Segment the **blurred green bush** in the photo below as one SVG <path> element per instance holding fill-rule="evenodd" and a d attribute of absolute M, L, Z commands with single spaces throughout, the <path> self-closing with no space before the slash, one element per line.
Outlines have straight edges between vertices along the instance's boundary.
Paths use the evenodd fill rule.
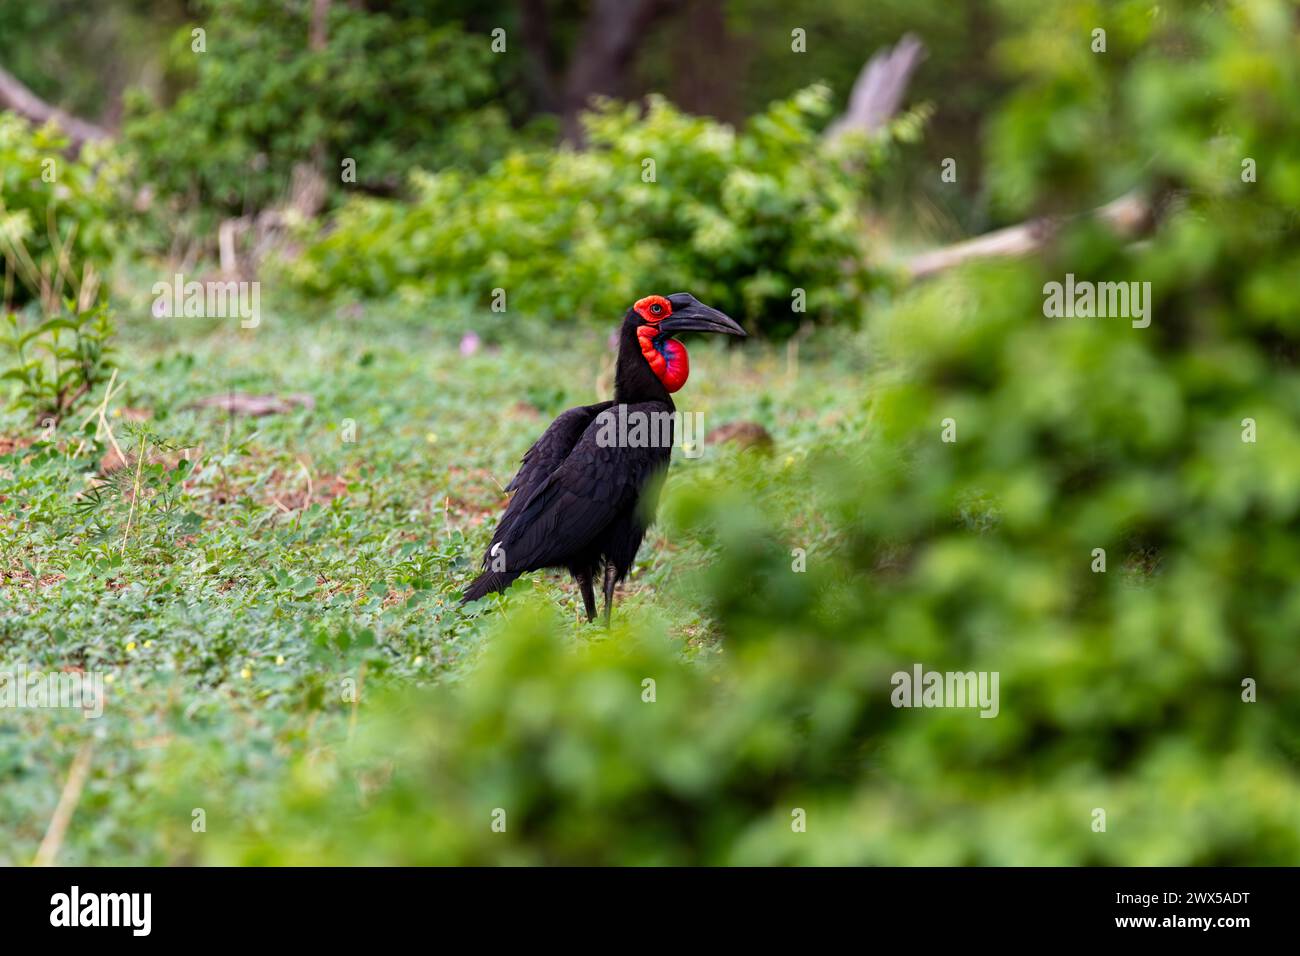
<path fill-rule="evenodd" d="M 65 270 L 74 270 L 73 282 L 79 280 L 86 265 L 103 270 L 115 254 L 121 231 L 123 164 L 106 145 L 90 144 L 74 158 L 67 154 L 68 140 L 55 126 L 36 128 L 13 114 L 0 112 L 0 264 L 6 273 L 0 281 L 0 305 L 7 303 L 20 305 L 41 296 L 41 289 L 59 284 L 59 255 L 65 255 Z M 60 286 L 68 295 L 75 291 L 67 281 Z"/>
<path fill-rule="evenodd" d="M 861 192 L 868 169 L 885 155 L 887 141 L 851 142 L 834 151 L 820 144 L 817 128 L 829 111 L 828 92 L 814 86 L 752 118 L 743 131 L 681 112 L 661 98 L 653 97 L 643 117 L 637 107 L 610 102 L 587 116 L 588 151 L 516 151 L 480 177 L 452 171 L 416 177 L 417 200 L 409 204 L 362 198 L 350 202 L 288 268 L 297 285 L 311 294 L 462 296 L 488 307 L 497 288 L 505 291 L 508 310 L 560 320 L 594 318 L 607 324 L 643 295 L 683 290 L 744 319 L 749 330 L 788 332 L 806 318 L 854 322 L 862 315 L 863 299 L 881 280 L 868 264 Z M 907 116 L 895 126 L 896 135 L 915 135 L 915 119 Z"/>

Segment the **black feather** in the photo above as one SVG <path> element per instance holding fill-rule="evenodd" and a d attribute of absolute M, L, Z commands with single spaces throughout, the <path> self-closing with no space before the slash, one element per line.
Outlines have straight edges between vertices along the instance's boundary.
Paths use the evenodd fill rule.
<path fill-rule="evenodd" d="M 643 357 L 635 330 L 642 321 L 630 310 L 622 327 L 613 401 L 573 408 L 562 413 L 524 455 L 519 471 L 505 489 L 512 494 L 483 560 L 484 570 L 466 590 L 462 604 L 504 589 L 523 573 L 550 567 L 567 568 L 581 584 L 589 618 L 595 614 L 590 582 L 603 568 L 607 615 L 615 584 L 629 572 L 653 513 L 655 502 L 647 492 L 670 463 L 671 443 L 650 447 L 603 446 L 598 437 L 606 416 L 674 414 L 672 398 Z"/>

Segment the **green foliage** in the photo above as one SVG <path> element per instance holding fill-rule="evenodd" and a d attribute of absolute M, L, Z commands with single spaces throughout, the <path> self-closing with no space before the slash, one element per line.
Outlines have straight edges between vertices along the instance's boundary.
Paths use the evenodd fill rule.
<path fill-rule="evenodd" d="M 109 149 L 89 144 L 74 158 L 67 156 L 68 139 L 53 125 L 35 129 L 16 117 L 0 112 L 0 253 L 5 269 L 1 304 L 27 304 L 21 311 L 3 313 L 0 330 L 0 381 L 17 383 L 11 389 L 20 407 L 36 413 L 37 420 L 60 420 L 106 377 L 114 328 L 109 305 L 100 301 L 98 269 L 112 261 L 118 237 L 122 164 Z"/>
<path fill-rule="evenodd" d="M 794 289 L 805 289 L 807 317 L 852 321 L 861 314 L 862 300 L 880 280 L 869 268 L 860 201 L 861 166 L 846 163 L 847 149 L 879 159 L 885 145 L 854 143 L 842 153 L 821 146 L 815 126 L 828 112 L 827 91 L 813 87 L 753 118 L 741 133 L 709 120 L 683 114 L 661 98 L 652 97 L 644 117 L 636 107 L 608 103 L 587 118 L 589 150 L 514 153 L 477 178 L 454 172 L 417 177 L 417 200 L 409 205 L 359 198 L 341 210 L 327 233 L 318 237 L 288 269 L 299 286 L 312 293 L 458 295 L 488 306 L 495 289 L 504 289 L 510 310 L 557 319 L 594 318 L 607 323 L 644 295 L 686 290 L 744 320 L 748 329 L 789 331 L 804 317 L 794 312 Z"/>
<path fill-rule="evenodd" d="M 173 70 L 189 84 L 173 103 L 159 106 L 138 95 L 131 102 L 125 136 L 137 156 L 141 176 L 165 194 L 168 210 L 236 215 L 269 207 L 287 194 L 294 163 L 314 163 L 328 183 L 342 183 L 343 161 L 355 160 L 356 182 L 341 188 L 395 191 L 413 167 L 479 166 L 500 152 L 509 132 L 501 111 L 492 105 L 496 91 L 488 43 L 449 24 L 434 26 L 420 18 L 391 16 L 348 3 L 330 3 L 326 44 L 317 51 L 308 47 L 312 4 L 266 0 L 202 0 L 200 17 L 177 33 L 172 48 Z M 195 52 L 192 29 L 205 29 L 206 52 Z"/>
<path fill-rule="evenodd" d="M 77 288 L 84 275 L 69 271 L 88 265 L 103 269 L 112 256 L 120 232 L 119 201 L 123 170 L 121 161 L 108 148 L 90 144 L 75 158 L 67 157 L 68 140 L 54 125 L 37 129 L 10 113 L 0 113 L 0 258 L 4 259 L 5 276 L 0 291 L 4 302 L 24 302 L 31 298 L 49 299 L 53 288 Z"/>
<path fill-rule="evenodd" d="M 67 302 L 62 311 L 51 316 L 25 324 L 12 312 L 6 317 L 0 340 L 5 352 L 0 354 L 0 382 L 18 382 L 17 402 L 23 407 L 34 410 L 38 421 L 60 420 L 88 396 L 109 374 L 114 326 L 109 306 L 105 303 L 80 312 L 74 302 Z"/>
<path fill-rule="evenodd" d="M 193 467 L 180 445 L 155 433 L 148 427 L 132 424 L 119 430 L 113 450 L 126 456 L 119 466 L 81 493 L 75 501 L 75 514 L 84 527 L 85 542 L 89 547 L 106 552 L 124 553 L 134 540 L 134 553 L 138 559 L 166 559 L 182 538 L 198 530 L 203 520 L 192 508 L 193 501 L 184 485 Z M 84 432 L 96 448 L 107 445 L 104 427 L 87 425 Z"/>
<path fill-rule="evenodd" d="M 1263 215 L 1282 216 L 1300 204 L 1300 161 L 1290 147 L 1295 130 L 1293 113 L 1281 105 L 1300 83 L 1295 53 L 1294 4 L 1268 1 L 1219 6 L 1182 2 L 1154 6 L 1135 0 L 1045 6 L 1028 0 L 1007 0 L 1005 5 L 1026 23 L 1024 29 L 1001 44 L 998 57 L 1019 83 L 993 126 L 990 172 L 994 196 L 1004 211 L 1015 216 L 1036 208 L 1076 209 L 1108 200 L 1137 185 L 1152 190 L 1171 183 L 1202 199 L 1217 196 L 1258 204 Z M 1259 168 L 1258 187 L 1243 187 L 1241 161 L 1253 157 Z M 1106 53 L 1093 53 L 1093 30 L 1105 29 Z"/>

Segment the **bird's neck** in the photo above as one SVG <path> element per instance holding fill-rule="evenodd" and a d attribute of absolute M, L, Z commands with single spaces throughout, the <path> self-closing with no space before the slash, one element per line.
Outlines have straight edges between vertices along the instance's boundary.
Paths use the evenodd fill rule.
<path fill-rule="evenodd" d="M 657 401 L 673 406 L 669 391 L 650 366 L 643 352 L 642 345 L 636 332 L 636 322 L 625 320 L 620 333 L 619 346 L 615 375 L 614 401 L 621 404 Z"/>

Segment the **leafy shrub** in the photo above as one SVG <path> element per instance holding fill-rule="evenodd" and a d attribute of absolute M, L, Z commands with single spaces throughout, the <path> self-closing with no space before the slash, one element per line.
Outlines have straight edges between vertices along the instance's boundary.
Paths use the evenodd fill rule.
<path fill-rule="evenodd" d="M 102 270 L 113 254 L 120 232 L 114 217 L 120 212 L 119 193 L 124 164 L 107 147 L 90 144 L 74 159 L 67 156 L 68 139 L 54 126 L 36 128 L 12 114 L 0 112 L 0 256 L 4 261 L 3 300 L 19 304 L 35 298 L 49 298 L 49 291 L 59 284 L 60 273 L 89 265 Z M 71 284 L 80 281 L 81 272 L 66 276 Z"/>
<path fill-rule="evenodd" d="M 308 47 L 312 4 L 257 0 L 202 0 L 202 16 L 175 36 L 173 53 L 174 69 L 192 84 L 172 104 L 159 106 L 137 95 L 131 101 L 125 130 L 143 177 L 171 200 L 167 207 L 214 214 L 238 215 L 272 205 L 286 194 L 295 162 L 316 162 L 328 182 L 341 182 L 343 160 L 355 159 L 356 188 L 394 191 L 414 166 L 434 168 L 453 163 L 480 164 L 499 153 L 508 132 L 503 113 L 492 105 L 496 88 L 487 40 L 467 36 L 453 25 L 433 26 L 419 18 L 399 18 L 341 2 L 329 5 L 327 41 L 319 51 Z M 193 52 L 192 29 L 204 28 L 206 52 Z"/>
<path fill-rule="evenodd" d="M 0 363 L 0 381 L 13 381 L 19 384 L 17 399 L 20 404 L 36 411 L 38 421 L 60 420 L 108 376 L 114 325 L 107 303 L 82 311 L 69 302 L 61 312 L 25 326 L 17 314 L 8 314 L 0 342 L 8 353 Z"/>
<path fill-rule="evenodd" d="M 0 381 L 17 383 L 12 392 L 18 404 L 35 412 L 38 421 L 61 419 L 106 376 L 114 325 L 107 304 L 100 303 L 98 271 L 112 259 L 119 234 L 115 218 L 120 212 L 121 163 L 108 148 L 90 144 L 74 159 L 67 155 L 68 140 L 54 125 L 36 129 L 13 115 L 0 113 L 0 253 L 5 271 L 0 304 L 23 307 L 3 314 L 0 330 Z"/>
<path fill-rule="evenodd" d="M 814 86 L 754 117 L 743 131 L 681 113 L 662 98 L 652 98 L 644 117 L 636 107 L 608 103 L 587 117 L 588 151 L 515 152 L 480 177 L 452 171 L 416 177 L 416 201 L 407 205 L 359 197 L 341 209 L 329 231 L 307 246 L 301 259 L 288 267 L 299 286 L 312 293 L 449 295 L 467 297 L 487 306 L 497 288 L 505 290 L 508 309 L 560 319 L 617 316 L 642 295 L 683 289 L 746 320 L 749 328 L 788 330 L 804 317 L 795 311 L 795 289 L 804 289 L 808 317 L 855 319 L 879 278 L 868 266 L 861 207 L 862 167 L 845 161 L 850 149 L 878 161 L 884 144 L 849 143 L 841 153 L 821 145 L 815 125 L 830 110 L 827 90 Z"/>

